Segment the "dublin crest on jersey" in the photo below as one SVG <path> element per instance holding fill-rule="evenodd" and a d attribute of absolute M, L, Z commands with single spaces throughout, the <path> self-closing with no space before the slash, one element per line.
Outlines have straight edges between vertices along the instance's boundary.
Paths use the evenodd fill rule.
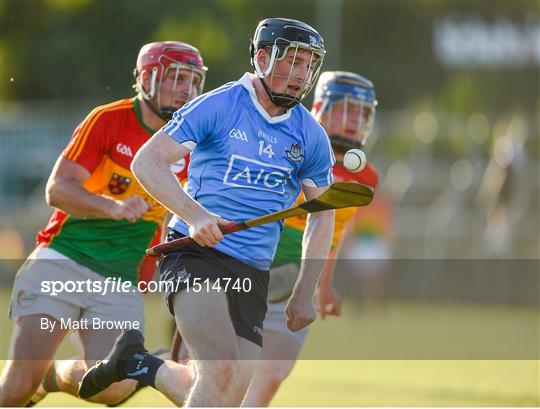
<path fill-rule="evenodd" d="M 289 150 L 286 149 L 287 158 L 293 162 L 299 162 L 303 160 L 304 156 L 302 153 L 302 149 L 300 145 L 301 144 L 292 144 Z"/>
<path fill-rule="evenodd" d="M 113 173 L 108 186 L 112 194 L 121 194 L 125 192 L 131 182 L 131 178 L 120 175 L 116 173 Z"/>

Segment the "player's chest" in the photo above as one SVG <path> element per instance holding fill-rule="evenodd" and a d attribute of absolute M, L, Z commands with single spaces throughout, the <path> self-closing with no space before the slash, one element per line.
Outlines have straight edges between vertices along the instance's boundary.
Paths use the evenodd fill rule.
<path fill-rule="evenodd" d="M 131 175 L 130 169 L 132 160 L 138 151 L 142 146 L 150 137 L 149 133 L 143 132 L 138 133 L 124 134 L 119 134 L 112 138 L 112 143 L 109 144 L 108 156 L 113 162 L 123 168 L 125 173 Z M 179 160 L 171 165 L 171 171 L 177 175 L 181 179 L 186 177 L 189 160 L 189 158 L 187 157 Z"/>
<path fill-rule="evenodd" d="M 285 132 L 283 127 L 255 126 L 248 121 L 237 121 L 224 129 L 218 139 L 218 158 L 216 163 L 220 163 L 219 169 L 223 171 L 223 183 L 228 186 L 241 187 L 284 194 L 286 184 L 296 181 L 298 172 L 304 163 L 304 147 L 300 138 L 296 138 L 290 133 Z"/>
<path fill-rule="evenodd" d="M 295 134 L 285 126 L 271 126 L 268 124 L 254 124 L 247 120 L 239 120 L 231 123 L 223 129 L 219 138 L 218 149 L 223 158 L 229 160 L 233 156 L 270 165 L 296 170 L 302 166 L 304 162 L 305 147 L 301 137 Z"/>
<path fill-rule="evenodd" d="M 141 147 L 150 137 L 148 133 L 139 131 L 139 132 L 128 129 L 111 136 L 107 154 L 113 161 L 123 167 L 129 169 L 133 158 Z"/>

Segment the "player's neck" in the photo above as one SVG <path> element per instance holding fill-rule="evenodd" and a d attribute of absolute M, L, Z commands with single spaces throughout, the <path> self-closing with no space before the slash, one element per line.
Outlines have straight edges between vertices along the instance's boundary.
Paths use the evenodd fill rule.
<path fill-rule="evenodd" d="M 260 104 L 265 110 L 269 115 L 271 117 L 279 116 L 285 113 L 286 111 L 284 108 L 276 106 L 270 99 L 263 86 L 260 79 L 256 76 L 252 76 L 252 83 L 254 87 L 256 93 L 257 99 Z"/>
<path fill-rule="evenodd" d="M 139 100 L 139 108 L 140 106 L 142 120 L 147 127 L 156 131 L 160 129 L 167 122 L 164 120 L 154 112 L 150 108 L 140 95 L 137 97 Z"/>

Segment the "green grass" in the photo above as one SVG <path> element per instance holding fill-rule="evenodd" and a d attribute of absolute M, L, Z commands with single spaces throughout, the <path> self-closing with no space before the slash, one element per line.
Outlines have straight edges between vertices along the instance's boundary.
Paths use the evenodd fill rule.
<path fill-rule="evenodd" d="M 532 359 L 538 356 L 538 310 L 512 307 L 457 305 L 436 303 L 395 301 L 384 310 L 375 307 L 357 311 L 349 304 L 344 305 L 344 317 L 317 323 L 310 333 L 302 355 L 289 379 L 284 383 L 273 402 L 275 406 L 540 406 L 540 361 Z M 169 344 L 169 319 L 161 296 L 149 296 L 146 305 L 148 347 L 154 348 Z M 157 392 L 147 388 L 129 402 L 129 406 L 173 406 Z M 62 393 L 48 395 L 41 406 L 90 406 L 90 404 Z M 438 357 L 442 358 L 461 357 L 468 352 L 473 357 L 483 358 L 512 353 L 503 348 L 514 349 L 529 360 L 433 360 Z M 0 329 L 0 348 L 4 358 L 13 326 L 9 320 L 3 319 Z M 2 317 L 6 317 L 9 304 L 9 293 L 3 290 L 0 306 Z M 74 349 L 67 340 L 58 352 L 62 356 L 72 356 Z M 387 356 L 396 360 L 382 360 Z"/>

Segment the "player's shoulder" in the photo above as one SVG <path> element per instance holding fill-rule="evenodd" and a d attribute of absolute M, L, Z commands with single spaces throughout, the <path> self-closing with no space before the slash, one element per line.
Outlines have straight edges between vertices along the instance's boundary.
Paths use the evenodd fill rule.
<path fill-rule="evenodd" d="M 299 128 L 305 132 L 307 136 L 313 139 L 315 134 L 318 138 L 328 139 L 326 132 L 322 125 L 320 124 L 306 107 L 301 104 L 299 104 L 293 108 L 294 121 L 297 121 Z"/>
<path fill-rule="evenodd" d="M 232 81 L 210 91 L 204 93 L 185 104 L 180 110 L 180 114 L 186 115 L 199 107 L 203 107 L 206 109 L 209 107 L 215 108 L 226 107 L 230 107 L 230 104 L 233 99 L 237 98 L 240 89 L 238 81 Z"/>
<path fill-rule="evenodd" d="M 293 108 L 293 114 L 299 119 L 306 122 L 306 124 L 309 124 L 318 123 L 314 117 L 311 113 L 303 104 L 299 103 Z"/>
<path fill-rule="evenodd" d="M 122 99 L 95 107 L 91 112 L 91 114 L 100 114 L 107 113 L 120 112 L 126 110 L 134 109 L 134 97 Z"/>
<path fill-rule="evenodd" d="M 118 117 L 122 116 L 126 113 L 134 110 L 134 102 L 135 98 L 127 98 L 119 100 L 113 102 L 97 106 L 89 113 L 86 119 L 87 122 L 97 123 L 99 121 L 107 120 Z"/>

